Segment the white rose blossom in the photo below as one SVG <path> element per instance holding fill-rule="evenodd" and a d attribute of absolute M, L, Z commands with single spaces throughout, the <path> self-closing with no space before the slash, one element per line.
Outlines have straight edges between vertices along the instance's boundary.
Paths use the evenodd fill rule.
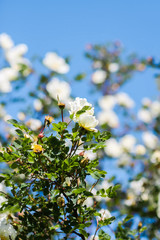
<path fill-rule="evenodd" d="M 134 153 L 137 155 L 141 156 L 145 155 L 146 151 L 146 149 L 143 145 L 139 144 L 140 145 L 135 146 Z"/>
<path fill-rule="evenodd" d="M 120 157 L 123 151 L 121 145 L 115 140 L 117 139 L 110 138 L 110 139 L 106 141 L 106 147 L 104 149 L 105 153 L 109 156 L 115 158 Z"/>
<path fill-rule="evenodd" d="M 98 121 L 93 115 L 94 113 L 94 109 L 90 103 L 89 104 L 85 98 L 79 98 L 77 97 L 74 101 L 70 102 L 69 101 L 70 109 L 69 113 L 73 116 L 72 117 L 74 122 L 78 122 L 79 125 L 85 129 L 89 131 L 95 131 L 96 133 L 97 129 L 95 127 L 97 126 L 99 122 Z M 83 113 L 77 116 L 78 115 L 76 115 L 78 111 L 82 110 L 85 106 L 91 107 Z"/>
<path fill-rule="evenodd" d="M 120 143 L 122 147 L 124 150 L 124 151 L 131 152 L 132 151 L 135 144 L 136 142 L 136 138 L 132 135 L 129 134 L 125 135 L 125 136 L 121 138 Z"/>
<path fill-rule="evenodd" d="M 143 108 L 139 110 L 138 113 L 138 118 L 145 123 L 151 123 L 152 121 L 152 116 L 151 112 L 147 109 L 143 109 Z"/>
<path fill-rule="evenodd" d="M 106 111 L 99 112 L 98 115 L 98 120 L 100 125 L 106 124 L 107 123 L 111 128 L 115 128 L 119 127 L 119 121 L 118 117 L 114 111 L 110 110 L 104 110 Z"/>
<path fill-rule="evenodd" d="M 8 34 L 4 33 L 1 33 L 3 34 L 0 34 L 0 47 L 4 49 L 5 50 L 12 48 L 14 45 L 14 44 L 11 38 Z"/>
<path fill-rule="evenodd" d="M 102 215 L 97 217 L 98 219 L 99 220 L 105 221 L 104 220 L 112 217 L 111 212 L 110 214 L 109 210 L 105 209 L 102 209 L 98 212 Z"/>
<path fill-rule="evenodd" d="M 51 70 L 56 72 L 62 74 L 68 73 L 70 68 L 68 64 L 66 63 L 64 59 L 57 55 L 56 53 L 52 52 L 48 52 L 47 54 L 46 52 L 45 58 L 43 60 L 43 64 L 48 68 Z"/>
<path fill-rule="evenodd" d="M 13 240 L 15 239 L 17 234 L 15 229 L 14 228 L 11 224 L 11 220 L 7 220 L 6 216 L 1 218 L 0 219 L 0 239 L 8 240 L 12 239 Z"/>
<path fill-rule="evenodd" d="M 117 103 L 116 100 L 115 96 L 110 95 L 106 95 L 106 96 L 101 97 L 98 102 L 100 107 L 104 110 L 112 110 L 110 109 L 114 108 L 115 104 Z"/>
<path fill-rule="evenodd" d="M 155 101 L 151 104 L 150 109 L 151 113 L 153 117 L 157 117 L 160 116 L 160 102 L 159 101 Z"/>
<path fill-rule="evenodd" d="M 160 150 L 156 150 L 151 156 L 151 162 L 154 163 L 160 163 Z"/>
<path fill-rule="evenodd" d="M 42 110 L 43 106 L 42 102 L 38 99 L 35 99 L 33 103 L 35 110 L 39 112 L 40 111 Z"/>
<path fill-rule="evenodd" d="M 129 95 L 123 92 L 121 92 L 115 95 L 115 96 L 118 104 L 124 107 L 129 108 L 133 108 L 135 104 L 133 100 L 129 97 Z"/>
<path fill-rule="evenodd" d="M 57 100 L 57 97 L 59 97 L 60 101 L 64 102 L 68 101 L 69 97 L 70 97 L 71 89 L 70 85 L 66 82 L 65 81 L 61 81 L 57 78 L 52 78 L 50 82 L 46 84 L 46 89 L 51 97 L 56 100 Z"/>
<path fill-rule="evenodd" d="M 149 132 L 147 132 L 147 131 L 143 133 L 142 136 L 143 141 L 146 146 L 151 149 L 155 149 L 156 148 L 158 144 L 158 140 L 157 135 L 156 137 L 153 133 Z"/>
<path fill-rule="evenodd" d="M 114 73 L 118 71 L 119 69 L 120 68 L 118 63 L 110 63 L 108 66 L 108 68 L 109 72 Z"/>
<path fill-rule="evenodd" d="M 38 119 L 31 118 L 28 122 L 27 120 L 27 124 L 26 122 L 27 126 L 28 126 L 34 131 L 35 131 L 41 128 L 42 124 L 42 122 Z"/>
<path fill-rule="evenodd" d="M 106 71 L 99 69 L 95 71 L 92 75 L 92 82 L 96 84 L 100 84 L 104 82 L 107 76 L 107 75 Z"/>
<path fill-rule="evenodd" d="M 95 116 L 90 115 L 86 113 L 84 113 L 79 116 L 78 121 L 79 126 L 80 126 L 89 131 L 93 131 L 95 132 L 99 131 L 95 128 L 97 126 L 99 122 L 98 121 L 95 117 Z"/>

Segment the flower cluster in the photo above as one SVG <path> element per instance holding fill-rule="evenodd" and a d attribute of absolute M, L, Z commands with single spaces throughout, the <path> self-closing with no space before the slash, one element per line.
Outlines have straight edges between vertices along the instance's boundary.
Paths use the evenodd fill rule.
<path fill-rule="evenodd" d="M 70 114 L 73 119 L 74 122 L 78 122 L 79 125 L 83 128 L 89 131 L 95 131 L 96 133 L 97 129 L 95 128 L 98 124 L 98 119 L 97 121 L 94 115 L 93 117 L 94 111 L 94 109 L 90 103 L 89 104 L 85 98 L 79 98 L 77 97 L 74 101 L 70 102 Z"/>

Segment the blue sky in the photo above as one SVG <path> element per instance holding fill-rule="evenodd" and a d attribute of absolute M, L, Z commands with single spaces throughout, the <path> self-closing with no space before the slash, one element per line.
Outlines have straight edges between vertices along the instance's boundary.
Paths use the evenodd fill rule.
<path fill-rule="evenodd" d="M 0 0 L 0 32 L 5 32 L 12 36 L 16 43 L 26 43 L 29 48 L 29 56 L 36 54 L 43 56 L 48 51 L 56 51 L 61 55 L 65 56 L 70 55 L 72 58 L 72 70 L 74 73 L 87 70 L 88 66 L 88 62 L 83 57 L 84 50 L 87 43 L 105 43 L 109 41 L 120 40 L 124 45 L 127 53 L 136 52 L 141 56 L 148 56 L 152 55 L 158 59 L 160 55 L 160 34 L 159 30 L 160 20 L 159 16 L 160 0 L 149 1 L 143 0 L 139 1 L 117 0 L 29 0 L 25 1 L 19 0 Z M 144 74 L 137 74 L 133 80 L 123 89 L 128 92 L 135 99 L 139 102 L 142 96 L 148 96 L 153 97 L 157 94 L 155 82 L 152 77 L 152 73 L 148 71 Z M 83 98 L 86 93 L 83 89 L 80 93 Z"/>

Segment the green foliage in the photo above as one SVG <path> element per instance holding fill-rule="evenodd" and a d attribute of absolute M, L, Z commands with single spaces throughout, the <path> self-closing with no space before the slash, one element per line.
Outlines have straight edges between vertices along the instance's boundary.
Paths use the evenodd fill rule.
<path fill-rule="evenodd" d="M 57 235 L 65 234 L 67 239 L 73 236 L 77 236 L 85 240 L 89 235 L 87 229 L 92 223 L 95 216 L 99 215 L 96 209 L 91 207 L 84 206 L 84 201 L 89 197 L 93 196 L 91 189 L 87 187 L 86 180 L 86 176 L 89 175 L 96 179 L 104 178 L 107 172 L 97 169 L 98 163 L 96 159 L 92 161 L 81 154 L 77 154 L 77 149 L 83 144 L 84 148 L 91 149 L 95 151 L 103 147 L 104 143 L 110 136 L 109 132 L 101 133 L 88 132 L 77 125 L 69 132 L 67 122 L 52 123 L 52 132 L 48 137 L 44 136 L 41 138 L 34 136 L 32 131 L 22 124 L 13 119 L 8 121 L 11 124 L 16 128 L 17 136 L 10 147 L 1 153 L 0 160 L 8 164 L 10 171 L 2 173 L 0 181 L 4 181 L 5 185 L 11 188 L 10 194 L 7 194 L 7 201 L 1 206 L 1 211 L 9 210 L 13 213 L 13 207 L 15 212 L 19 214 L 15 218 L 14 225 L 17 232 L 17 239 L 50 239 Z M 105 226 L 111 223 L 115 218 L 111 218 L 98 221 L 100 226 Z M 110 197 L 115 196 L 115 192 L 117 185 L 106 194 Z M 88 106 L 77 113 L 80 114 L 90 108 Z M 102 233 L 101 239 L 107 236 L 110 239 L 108 234 Z M 67 146 L 67 141 L 71 141 L 71 146 Z M 105 193 L 101 189 L 100 194 Z"/>

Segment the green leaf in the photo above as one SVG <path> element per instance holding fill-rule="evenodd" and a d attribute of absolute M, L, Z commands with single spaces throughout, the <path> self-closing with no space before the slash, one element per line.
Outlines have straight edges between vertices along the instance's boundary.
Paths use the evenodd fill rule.
<path fill-rule="evenodd" d="M 85 78 L 86 77 L 86 73 L 81 73 L 77 75 L 76 74 L 75 79 L 77 81 L 79 81 Z"/>
<path fill-rule="evenodd" d="M 127 215 L 123 221 L 123 224 L 127 222 L 128 221 L 133 218 L 133 215 Z"/>
<path fill-rule="evenodd" d="M 84 106 L 81 110 L 77 111 L 76 116 L 77 117 L 78 117 L 82 114 L 86 112 L 87 110 L 91 110 L 92 107 L 90 106 Z"/>
<path fill-rule="evenodd" d="M 144 232 L 147 228 L 145 225 L 144 227 L 142 227 L 139 231 L 140 233 Z"/>
<path fill-rule="evenodd" d="M 16 124 L 18 124 L 18 121 L 14 119 L 11 119 L 7 120 L 7 122 L 13 125 Z"/>
<path fill-rule="evenodd" d="M 76 196 L 77 195 L 87 190 L 84 188 L 78 188 L 80 189 L 76 189 L 72 190 L 72 194 L 73 192 Z"/>
<path fill-rule="evenodd" d="M 120 188 L 122 186 L 118 184 L 116 185 L 113 187 L 114 186 L 109 187 L 106 191 L 108 197 L 110 198 L 114 198 L 117 194 L 116 190 Z"/>
<path fill-rule="evenodd" d="M 110 240 L 111 238 L 109 235 L 102 230 L 101 229 L 98 233 L 98 236 L 100 240 Z"/>

